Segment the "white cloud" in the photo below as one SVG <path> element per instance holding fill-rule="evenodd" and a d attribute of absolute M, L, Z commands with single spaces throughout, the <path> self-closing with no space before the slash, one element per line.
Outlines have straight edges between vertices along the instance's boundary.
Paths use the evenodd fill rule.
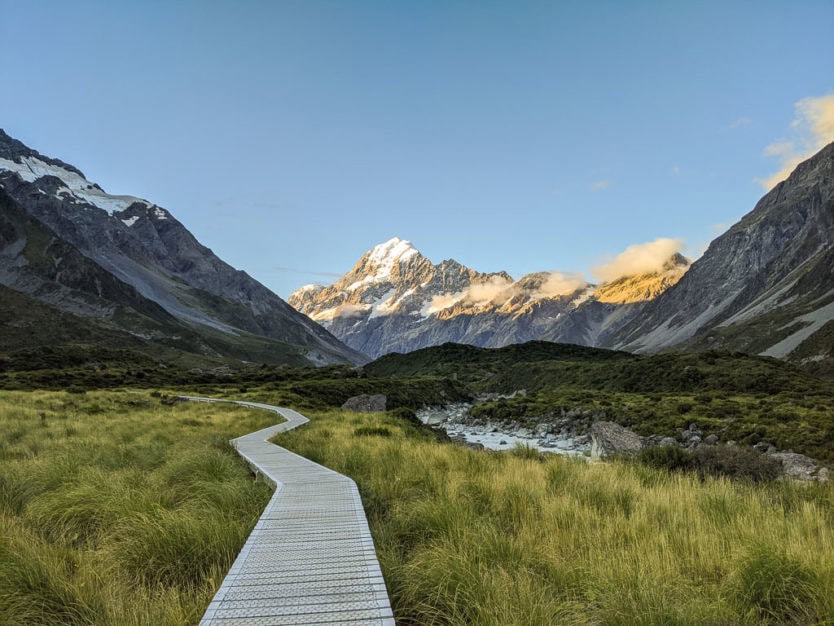
<path fill-rule="evenodd" d="M 594 190 L 602 190 L 608 188 L 611 184 L 611 180 L 598 180 L 591 185 Z"/>
<path fill-rule="evenodd" d="M 512 293 L 513 281 L 504 278 L 500 276 L 493 276 L 483 282 L 475 283 L 471 284 L 466 295 L 466 299 L 475 302 L 492 302 L 498 300 L 505 301 L 512 297 Z"/>
<path fill-rule="evenodd" d="M 553 297 L 572 293 L 586 286 L 586 282 L 582 276 L 578 274 L 564 274 L 560 272 L 552 272 L 546 280 L 545 280 L 535 294 L 544 297 Z"/>
<path fill-rule="evenodd" d="M 660 238 L 650 242 L 632 245 L 611 260 L 607 262 L 592 268 L 593 274 L 603 281 L 609 282 L 625 276 L 631 276 L 660 271 L 665 263 L 676 253 L 683 249 L 684 245 L 682 239 Z"/>
<path fill-rule="evenodd" d="M 469 288 L 458 293 L 435 295 L 423 311 L 423 315 L 429 315 L 459 304 L 478 307 L 489 305 L 500 306 L 519 295 L 532 299 L 555 297 L 570 294 L 586 286 L 586 282 L 582 276 L 577 274 L 564 274 L 560 272 L 551 272 L 536 290 L 521 289 L 518 283 L 500 276 L 491 276 L 487 280 L 471 284 Z"/>
<path fill-rule="evenodd" d="M 500 304 L 512 298 L 516 291 L 514 282 L 501 276 L 492 276 L 484 281 L 471 284 L 468 289 L 459 292 L 434 296 L 425 311 L 426 314 L 431 314 L 451 307 L 460 302 L 471 304 L 486 304 L 491 302 Z"/>
<path fill-rule="evenodd" d="M 778 158 L 780 162 L 780 170 L 770 176 L 758 181 L 767 191 L 789 176 L 798 164 L 814 154 L 834 139 L 834 93 L 819 97 L 807 97 L 795 103 L 796 114 L 791 126 L 795 138 L 772 143 L 765 148 L 764 155 Z"/>

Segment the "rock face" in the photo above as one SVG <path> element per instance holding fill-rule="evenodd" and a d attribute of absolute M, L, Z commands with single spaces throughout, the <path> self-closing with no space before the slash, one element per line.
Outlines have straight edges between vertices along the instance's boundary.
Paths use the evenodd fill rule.
<path fill-rule="evenodd" d="M 592 458 L 605 459 L 618 454 L 637 454 L 643 447 L 643 439 L 639 435 L 624 427 L 612 422 L 598 421 L 591 425 L 591 436 L 592 440 L 591 453 Z"/>
<path fill-rule="evenodd" d="M 206 347 L 212 344 L 212 333 L 224 333 L 223 343 L 233 342 L 241 332 L 276 341 L 313 363 L 360 362 L 364 359 L 248 275 L 229 266 L 201 244 L 169 211 L 137 197 L 109 195 L 99 186 L 87 180 L 77 168 L 34 151 L 0 130 L 0 190 L 6 207 L 13 206 L 37 223 L 35 230 L 8 226 L 4 232 L 0 283 L 67 311 L 84 313 L 79 293 L 71 275 L 79 271 L 80 264 L 71 268 L 59 248 L 75 250 L 87 259 L 79 263 L 98 267 L 84 272 L 103 279 L 101 290 L 93 277 L 85 292 L 94 304 L 87 304 L 88 314 L 112 315 L 115 304 L 108 301 L 113 290 L 105 284 L 129 285 L 134 304 L 142 300 L 141 307 L 158 309 L 206 335 Z M 55 242 L 52 251 L 35 259 L 30 251 L 44 239 Z M 50 262 L 64 262 L 64 271 L 49 270 Z M 51 284 L 45 295 L 40 280 Z M 21 224 L 18 213 L 13 218 Z"/>
<path fill-rule="evenodd" d="M 289 303 L 321 324 L 350 346 L 373 358 L 389 352 L 406 352 L 447 342 L 466 343 L 483 347 L 496 347 L 537 339 L 589 345 L 594 345 L 637 314 L 647 300 L 676 282 L 686 270 L 689 261 L 677 254 L 657 273 L 622 278 L 597 288 L 575 277 L 543 272 L 526 275 L 516 282 L 504 271 L 490 274 L 477 272 L 453 260 L 433 264 L 407 241 L 394 238 L 365 253 L 350 271 L 331 286 L 307 285 L 290 295 Z"/>
<path fill-rule="evenodd" d="M 722 348 L 809 361 L 834 358 L 834 229 L 834 144 L 830 144 L 813 157 L 800 164 L 786 181 L 780 183 L 760 200 L 752 211 L 712 243 L 704 254 L 679 281 L 646 306 L 639 317 L 631 320 L 604 342 L 604 346 L 636 351 L 651 352 L 682 345 L 690 349 Z"/>
<path fill-rule="evenodd" d="M 387 398 L 384 394 L 362 394 L 349 398 L 342 406 L 343 409 L 359 412 L 382 412 L 386 410 Z"/>
<path fill-rule="evenodd" d="M 533 273 L 513 282 L 505 273 L 482 274 L 449 260 L 435 266 L 405 241 L 394 239 L 369 251 L 349 273 L 329 287 L 308 286 L 291 295 L 290 303 L 320 322 L 350 346 L 374 358 L 388 352 L 405 352 L 446 342 L 466 343 L 483 347 L 495 347 L 537 339 L 641 352 L 654 352 L 671 348 L 697 350 L 719 348 L 792 359 L 834 375 L 834 221 L 834 147 L 833 143 L 797 167 L 791 176 L 763 197 L 745 218 L 711 243 L 705 254 L 690 267 L 687 260 L 677 254 L 653 274 L 623 277 L 596 287 L 557 274 Z"/>

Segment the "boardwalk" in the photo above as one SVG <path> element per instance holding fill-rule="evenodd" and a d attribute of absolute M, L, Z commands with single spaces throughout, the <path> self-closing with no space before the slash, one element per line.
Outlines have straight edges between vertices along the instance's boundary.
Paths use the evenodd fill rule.
<path fill-rule="evenodd" d="M 253 469 L 276 487 L 276 491 L 203 617 L 201 626 L 304 624 L 393 625 L 394 619 L 357 488 L 353 480 L 266 441 L 273 435 L 306 423 L 308 419 L 293 410 L 249 402 L 235 402 L 240 405 L 275 411 L 288 421 L 231 441 Z M 205 398 L 183 397 L 190 400 L 213 401 Z"/>

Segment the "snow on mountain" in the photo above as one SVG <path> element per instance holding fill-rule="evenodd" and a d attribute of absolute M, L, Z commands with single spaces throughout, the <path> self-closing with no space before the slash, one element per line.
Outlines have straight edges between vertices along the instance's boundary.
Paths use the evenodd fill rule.
<path fill-rule="evenodd" d="M 564 341 L 592 345 L 629 319 L 645 301 L 677 281 L 688 266 L 688 261 L 679 255 L 669 260 L 662 270 L 650 275 L 620 279 L 602 287 L 607 289 L 604 303 L 595 297 L 596 287 L 586 283 L 582 277 L 556 272 L 540 272 L 527 275 L 515 282 L 507 272 L 480 273 L 450 259 L 434 265 L 408 241 L 395 237 L 367 251 L 348 273 L 329 286 L 307 285 L 292 294 L 287 302 L 323 325 L 350 346 L 372 357 L 392 351 L 406 351 L 450 341 L 493 347 L 553 335 Z"/>
<path fill-rule="evenodd" d="M 248 275 L 229 266 L 203 245 L 168 211 L 152 203 L 133 196 L 107 194 L 100 186 L 87 180 L 80 170 L 59 160 L 42 155 L 0 130 L 0 190 L 65 243 L 76 249 L 118 280 L 134 288 L 140 296 L 162 307 L 168 314 L 197 327 L 227 334 L 221 341 L 227 344 L 243 333 L 276 341 L 275 350 L 292 353 L 309 362 L 361 362 L 363 358 Z"/>
<path fill-rule="evenodd" d="M 16 160 L 0 158 L 0 169 L 15 173 L 24 181 L 31 183 L 42 178 L 50 176 L 58 179 L 65 184 L 57 188 L 54 194 L 71 203 L 85 204 L 92 205 L 108 212 L 111 216 L 118 212 L 122 212 L 132 205 L 138 203 L 143 204 L 149 208 L 154 205 L 146 201 L 132 196 L 107 194 L 97 184 L 91 183 L 79 172 L 53 163 L 47 162 L 35 156 L 21 156 Z M 157 207 L 158 212 L 162 210 Z"/>

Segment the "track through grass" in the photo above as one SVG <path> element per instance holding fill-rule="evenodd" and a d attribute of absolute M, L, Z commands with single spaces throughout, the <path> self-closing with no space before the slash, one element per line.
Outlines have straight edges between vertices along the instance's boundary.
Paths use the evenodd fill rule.
<path fill-rule="evenodd" d="M 513 453 L 488 453 L 436 442 L 430 434 L 403 419 L 384 414 L 361 415 L 338 411 L 310 415 L 311 424 L 275 438 L 277 443 L 353 478 L 360 488 L 396 616 L 403 624 L 691 624 L 834 623 L 834 486 L 783 482 L 757 485 L 673 473 L 628 463 L 589 463 L 557 456 L 535 457 L 523 450 Z"/>

